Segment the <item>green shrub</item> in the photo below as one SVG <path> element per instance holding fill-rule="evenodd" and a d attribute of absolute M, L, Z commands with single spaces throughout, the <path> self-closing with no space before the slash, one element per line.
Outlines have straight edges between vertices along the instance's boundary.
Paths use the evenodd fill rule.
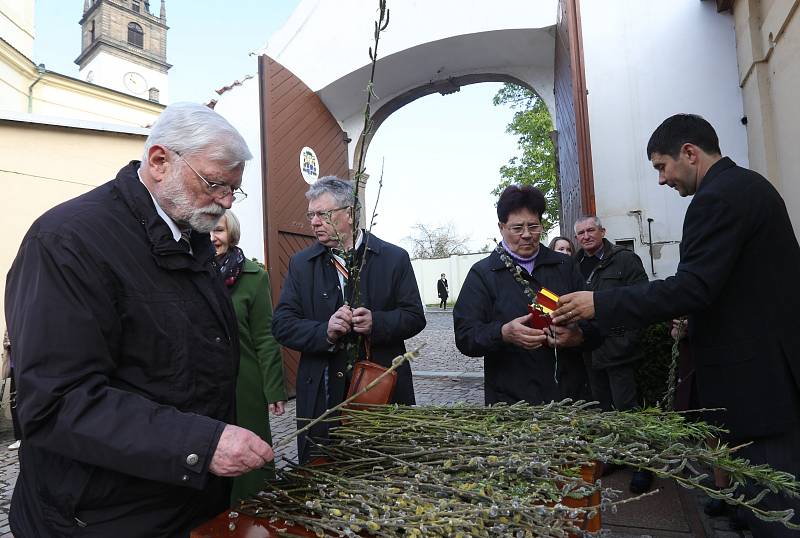
<path fill-rule="evenodd" d="M 670 324 L 665 322 L 652 325 L 647 328 L 642 338 L 641 345 L 643 359 L 637 367 L 636 380 L 639 391 L 640 398 L 645 406 L 654 406 L 663 398 L 666 392 L 671 359 L 672 339 L 670 335 Z"/>

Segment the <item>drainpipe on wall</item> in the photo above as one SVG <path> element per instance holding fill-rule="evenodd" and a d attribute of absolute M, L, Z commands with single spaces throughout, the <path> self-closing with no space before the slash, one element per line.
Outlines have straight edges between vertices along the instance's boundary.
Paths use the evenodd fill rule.
<path fill-rule="evenodd" d="M 38 76 L 28 88 L 28 113 L 32 113 L 33 93 L 33 89 L 36 84 L 40 81 L 47 72 L 44 64 L 42 62 L 36 67 Z"/>
<path fill-rule="evenodd" d="M 654 267 L 653 245 L 652 236 L 652 222 L 655 220 L 652 218 L 647 218 L 648 226 L 648 237 L 649 251 L 651 267 L 652 276 L 656 276 L 656 273 Z"/>

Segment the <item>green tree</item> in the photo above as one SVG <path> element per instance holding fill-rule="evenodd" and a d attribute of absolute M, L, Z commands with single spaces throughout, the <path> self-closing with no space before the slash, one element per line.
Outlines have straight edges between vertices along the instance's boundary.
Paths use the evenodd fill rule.
<path fill-rule="evenodd" d="M 535 186 L 542 191 L 547 201 L 548 212 L 542 219 L 545 230 L 549 230 L 558 218 L 560 206 L 559 191 L 557 182 L 555 150 L 551 136 L 554 129 L 551 117 L 545 103 L 534 91 L 515 84 L 505 83 L 492 100 L 495 106 L 505 105 L 516 111 L 505 132 L 518 136 L 518 148 L 522 154 L 513 157 L 500 168 L 501 181 L 492 192 L 496 197 L 509 185 L 514 184 Z"/>

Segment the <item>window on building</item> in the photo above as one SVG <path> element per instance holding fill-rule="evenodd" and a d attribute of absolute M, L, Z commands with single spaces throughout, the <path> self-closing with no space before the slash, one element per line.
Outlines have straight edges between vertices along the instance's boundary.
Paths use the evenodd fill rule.
<path fill-rule="evenodd" d="M 149 90 L 149 99 L 150 101 L 158 103 L 159 102 L 159 98 L 160 90 L 152 86 Z"/>
<path fill-rule="evenodd" d="M 90 25 L 90 42 L 94 42 L 96 38 L 95 31 L 95 21 L 93 20 Z"/>
<path fill-rule="evenodd" d="M 138 12 L 140 12 L 140 1 L 138 0 L 132 0 L 132 7 L 133 11 Z"/>
<path fill-rule="evenodd" d="M 143 30 L 141 26 L 134 22 L 128 23 L 128 43 L 134 46 L 139 48 L 143 48 Z"/>
<path fill-rule="evenodd" d="M 624 248 L 628 250 L 635 251 L 634 239 L 620 239 L 615 241 L 615 244 Z"/>

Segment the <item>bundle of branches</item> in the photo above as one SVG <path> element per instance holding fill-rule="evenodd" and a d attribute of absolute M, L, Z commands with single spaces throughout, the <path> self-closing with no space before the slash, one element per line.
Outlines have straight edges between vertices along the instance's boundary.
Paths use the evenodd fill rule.
<path fill-rule="evenodd" d="M 751 500 L 735 493 L 735 486 L 749 480 L 768 490 L 798 497 L 800 485 L 791 475 L 763 466 L 753 466 L 735 456 L 730 447 L 707 448 L 704 439 L 722 432 L 714 426 L 686 420 L 683 414 L 655 409 L 626 412 L 601 412 L 582 402 L 563 402 L 540 406 L 521 404 L 487 407 L 467 405 L 440 407 L 373 406 L 366 410 L 346 410 L 342 424 L 333 430 L 331 441 L 320 448 L 326 456 L 324 464 L 278 470 L 278 475 L 258 497 L 244 502 L 239 510 L 254 516 L 272 518 L 302 525 L 319 536 L 353 536 L 357 534 L 381 536 L 563 536 L 580 533 L 580 522 L 600 511 L 631 500 L 617 500 L 618 493 L 582 479 L 580 469 L 599 461 L 630 465 L 675 480 L 684 487 L 697 489 L 753 511 L 761 518 L 790 525 L 791 512 L 767 512 L 755 506 L 764 493 Z M 719 467 L 731 473 L 732 487 L 718 492 L 704 484 L 706 476 L 696 470 L 696 464 Z M 586 498 L 599 491 L 601 501 L 594 506 L 575 508 L 566 506 L 564 498 Z"/>

